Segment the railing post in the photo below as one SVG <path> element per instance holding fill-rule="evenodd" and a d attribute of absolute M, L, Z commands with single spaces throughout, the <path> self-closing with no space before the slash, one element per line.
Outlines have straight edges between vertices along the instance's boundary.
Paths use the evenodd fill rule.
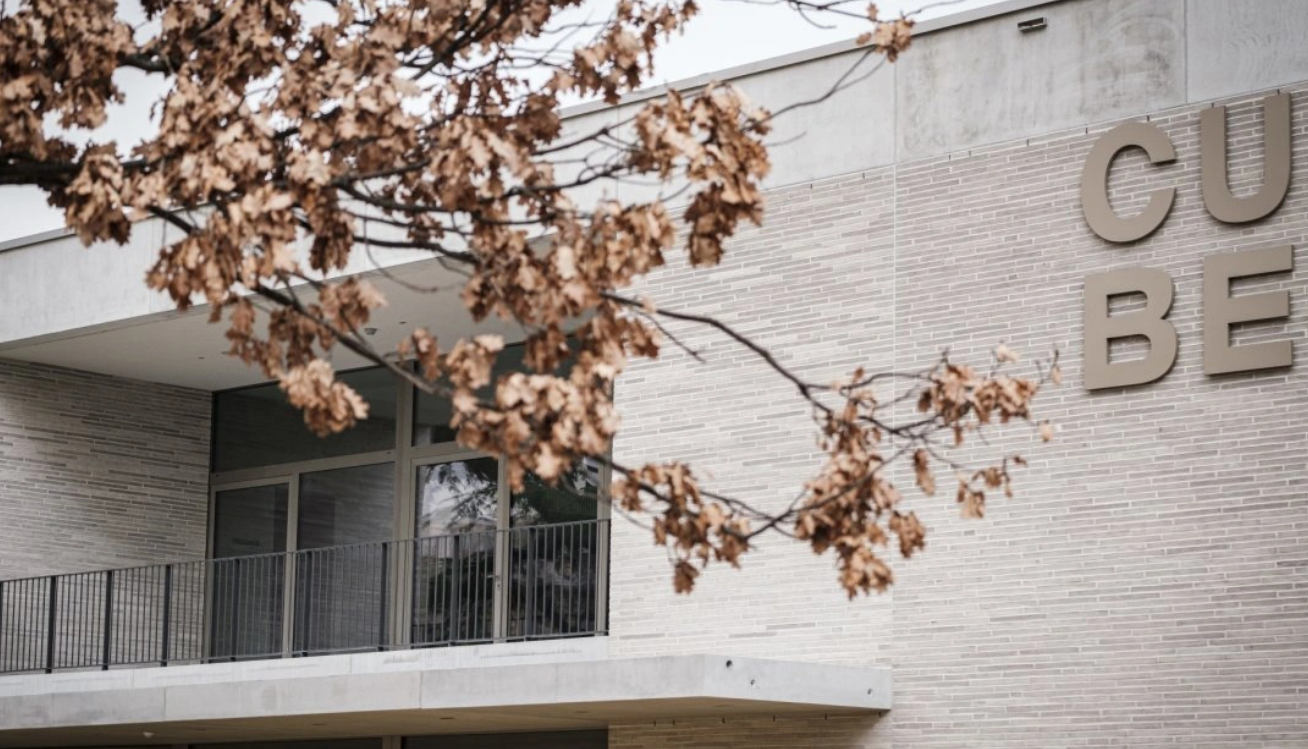
<path fill-rule="evenodd" d="M 161 667 L 167 667 L 170 657 L 171 601 L 172 603 L 173 568 L 172 564 L 165 564 L 164 569 L 164 586 L 163 599 L 161 655 L 160 662 Z"/>
<path fill-rule="evenodd" d="M 113 601 L 113 570 L 105 572 L 105 582 L 103 620 L 103 633 L 102 670 L 108 670 L 111 662 Z"/>
<path fill-rule="evenodd" d="M 57 598 L 58 586 L 58 576 L 50 576 L 49 583 L 47 630 L 46 673 L 53 673 L 55 663 L 57 610 L 58 602 Z"/>
<path fill-rule="evenodd" d="M 593 628 L 596 634 L 607 633 L 608 625 L 609 571 L 610 563 L 610 521 L 606 519 L 599 519 L 596 524 L 597 541 L 595 545 L 595 557 L 594 562 L 596 566 L 595 583 L 595 612 Z"/>

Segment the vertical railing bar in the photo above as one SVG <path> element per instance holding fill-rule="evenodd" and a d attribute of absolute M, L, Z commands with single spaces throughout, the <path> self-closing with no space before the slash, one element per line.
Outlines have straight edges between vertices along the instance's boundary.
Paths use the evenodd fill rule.
<path fill-rule="evenodd" d="M 454 562 L 453 573 L 453 593 L 450 607 L 453 614 L 451 621 L 450 639 L 456 642 L 459 638 L 459 627 L 461 619 L 461 594 L 462 562 L 460 554 L 460 546 L 458 535 L 452 537 L 453 554 L 452 558 Z"/>
<path fill-rule="evenodd" d="M 130 603 L 132 599 L 131 592 L 132 574 L 131 570 L 123 570 L 117 580 L 117 585 L 120 589 L 120 605 L 125 601 L 128 605 L 124 608 L 124 612 L 119 622 L 121 631 L 126 632 L 129 636 L 136 631 L 130 608 Z M 123 661 L 132 662 L 130 643 L 122 651 Z"/>
<path fill-rule="evenodd" d="M 126 600 L 128 604 L 127 610 L 132 619 L 133 625 L 125 630 L 131 635 L 125 644 L 127 653 L 126 662 L 139 663 L 141 659 L 142 646 L 141 637 L 147 626 L 146 613 L 141 604 L 146 594 L 146 577 L 143 570 L 139 569 L 128 573 L 130 582 L 130 592 Z"/>
<path fill-rule="evenodd" d="M 155 654 L 158 640 L 155 634 L 159 625 L 158 605 L 159 599 L 158 580 L 159 574 L 157 565 L 153 565 L 147 568 L 146 581 L 146 595 L 144 603 L 144 612 L 148 626 L 142 636 L 142 663 L 152 662 L 157 659 L 150 657 Z"/>
<path fill-rule="evenodd" d="M 24 634 L 21 640 L 15 641 L 15 660 L 22 668 L 16 670 L 28 670 L 30 661 L 29 647 L 30 639 L 26 634 L 30 628 L 29 604 L 31 596 L 25 592 L 29 587 L 27 581 L 18 586 L 20 592 L 19 599 L 19 620 L 22 624 L 21 629 Z"/>
<path fill-rule="evenodd" d="M 173 565 L 163 565 L 163 627 L 163 638 L 160 644 L 160 665 L 167 665 L 171 651 L 171 645 L 169 639 L 171 633 L 169 625 L 173 624 Z"/>
<path fill-rule="evenodd" d="M 566 634 L 569 626 L 568 620 L 571 603 L 571 591 L 565 580 L 555 575 L 550 577 L 559 588 L 558 592 L 552 595 L 558 599 L 555 630 L 552 634 Z M 560 560 L 566 555 L 571 553 L 571 540 L 573 525 L 567 525 L 555 530 L 554 537 L 553 566 L 557 569 L 560 565 Z"/>
<path fill-rule="evenodd" d="M 565 629 L 566 605 L 566 586 L 559 586 L 559 592 L 547 591 L 547 597 L 559 599 L 554 601 L 551 612 L 553 624 L 553 630 L 549 634 L 559 634 Z M 547 530 L 547 537 L 548 545 L 552 547 L 551 564 L 557 569 L 559 557 L 566 547 L 566 538 L 567 527 Z M 547 584 L 551 584 L 555 578 L 552 574 L 547 580 Z"/>
<path fill-rule="evenodd" d="M 139 600 L 139 576 L 130 571 L 124 571 L 125 581 L 122 598 L 128 603 L 124 610 L 123 630 L 129 633 L 129 638 L 124 642 L 123 657 L 126 662 L 136 662 L 138 654 L 135 643 L 130 635 L 140 632 L 139 612 L 133 602 Z"/>
<path fill-rule="evenodd" d="M 79 604 L 78 587 L 75 582 L 83 576 L 74 574 L 65 577 L 63 611 L 59 641 L 56 645 L 56 668 L 79 665 L 76 656 L 81 652 L 77 649 L 82 637 L 82 627 L 79 619 L 85 615 Z"/>
<path fill-rule="evenodd" d="M 46 673 L 52 673 L 54 669 L 57 609 L 58 603 L 57 595 L 58 591 L 58 576 L 51 576 L 47 587 L 48 591 L 49 610 L 47 620 L 47 632 Z"/>
<path fill-rule="evenodd" d="M 112 633 L 113 589 L 114 574 L 112 570 L 105 572 L 103 623 L 103 639 L 102 670 L 108 670 L 111 663 Z"/>
<path fill-rule="evenodd" d="M 9 641 L 9 634 L 10 630 L 5 627 L 4 622 L 6 609 L 5 608 L 5 591 L 6 585 L 4 581 L 0 581 L 0 672 L 5 672 L 9 670 L 10 662 L 7 656 Z"/>
<path fill-rule="evenodd" d="M 23 609 L 24 631 L 35 633 L 34 617 L 33 613 L 35 597 L 33 593 L 34 583 L 30 581 L 24 584 L 26 593 L 23 597 L 24 604 Z M 23 658 L 24 670 L 34 668 L 35 660 L 33 652 L 33 637 L 28 636 L 23 639 Z"/>
<path fill-rule="evenodd" d="M 21 640 L 15 641 L 16 661 L 22 668 L 16 670 L 28 670 L 30 661 L 29 647 L 30 639 L 26 634 L 30 628 L 29 604 L 31 596 L 25 592 L 28 588 L 28 582 L 23 582 L 19 587 L 20 591 L 19 602 L 19 620 L 22 624 L 21 628 L 24 634 Z"/>
<path fill-rule="evenodd" d="M 137 654 L 135 644 L 131 636 L 140 631 L 139 611 L 132 605 L 134 601 L 139 600 L 139 577 L 129 571 L 124 571 L 122 598 L 127 604 L 124 609 L 123 625 L 122 629 L 130 635 L 124 644 L 123 657 L 126 662 L 135 662 Z"/>
<path fill-rule="evenodd" d="M 129 600 L 129 611 L 134 624 L 132 631 L 137 634 L 127 642 L 130 662 L 139 663 L 142 659 L 142 641 L 139 634 L 145 630 L 146 624 L 145 612 L 140 602 L 145 598 L 145 577 L 140 569 L 131 574 L 133 596 Z"/>
<path fill-rule="evenodd" d="M 332 616 L 337 629 L 332 638 L 331 644 L 334 649 L 338 649 L 348 643 L 357 623 L 358 612 L 347 609 L 343 617 Z M 354 548 L 345 549 L 344 554 L 338 556 L 336 575 L 341 576 L 331 578 L 332 587 L 340 587 L 340 581 L 347 581 L 351 579 L 357 560 L 354 553 Z M 349 594 L 347 589 L 343 594 Z M 335 599 L 335 592 L 331 595 Z"/>
<path fill-rule="evenodd" d="M 525 576 L 527 585 L 525 593 L 526 599 L 524 607 L 527 615 L 526 637 L 531 637 L 536 634 L 536 575 L 537 571 L 534 527 L 528 526 L 525 532 L 527 544 L 527 567 Z"/>
<path fill-rule="evenodd" d="M 30 581 L 24 585 L 26 592 L 23 598 L 23 619 L 25 632 L 34 632 L 32 609 L 34 597 L 31 590 L 33 586 Z M 27 635 L 22 641 L 24 670 L 34 668 L 34 660 L 32 652 L 33 642 L 33 637 Z"/>
<path fill-rule="evenodd" d="M 478 561 L 478 618 L 479 624 L 475 639 L 484 640 L 492 633 L 487 631 L 486 625 L 488 621 L 485 615 L 487 604 L 491 602 L 490 594 L 491 578 L 487 568 L 487 557 L 479 554 Z M 493 549 L 493 534 L 491 538 Z M 486 540 L 483 538 L 483 545 Z"/>
<path fill-rule="evenodd" d="M 120 629 L 127 634 L 122 651 L 123 661 L 130 663 L 135 662 L 137 654 L 133 637 L 140 632 L 140 623 L 137 609 L 134 603 L 139 600 L 139 577 L 134 571 L 124 570 L 119 580 L 121 589 L 120 598 L 123 604 L 123 615 L 120 622 Z"/>
<path fill-rule="evenodd" d="M 133 626 L 127 631 L 133 635 L 126 641 L 127 662 L 138 663 L 142 660 L 142 635 L 148 627 L 145 608 L 141 605 L 146 596 L 147 578 L 143 570 L 136 570 L 130 573 L 131 590 L 127 610 L 133 621 Z"/>
<path fill-rule="evenodd" d="M 575 603 L 575 596 L 573 586 L 565 584 L 563 594 L 566 599 L 566 603 L 561 613 L 560 634 L 571 634 L 571 624 L 568 620 L 568 616 L 573 613 L 572 608 Z M 564 546 L 570 561 L 576 561 L 571 559 L 575 547 L 576 525 L 568 525 L 563 534 L 566 538 Z M 570 565 L 569 570 L 574 571 L 576 566 Z"/>
<path fill-rule="evenodd" d="M 170 640 L 170 633 L 173 577 L 173 565 L 167 563 L 164 567 L 163 576 L 163 601 L 162 622 L 161 626 L 162 636 L 160 654 L 160 664 L 163 668 L 168 665 L 171 653 Z"/>

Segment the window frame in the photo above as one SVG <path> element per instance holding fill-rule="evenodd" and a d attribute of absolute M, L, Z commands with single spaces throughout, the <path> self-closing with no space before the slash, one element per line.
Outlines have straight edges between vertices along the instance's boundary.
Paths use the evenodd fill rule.
<path fill-rule="evenodd" d="M 390 462 L 395 469 L 393 516 L 389 541 L 406 541 L 417 537 L 417 472 L 420 466 L 494 457 L 451 441 L 418 446 L 413 445 L 417 391 L 412 384 L 396 377 L 396 411 L 394 443 L 392 449 L 215 472 L 216 444 L 211 440 L 206 547 L 206 559 L 213 559 L 217 493 L 228 490 L 286 483 L 288 487 L 286 552 L 292 560 L 299 549 L 298 541 L 300 476 L 309 473 Z M 508 483 L 507 463 L 501 458 L 497 460 L 496 539 L 493 614 L 495 642 L 505 639 L 505 579 L 509 551 L 503 533 L 511 528 L 511 493 Z M 391 561 L 389 599 L 395 602 L 388 627 L 391 642 L 401 648 L 409 646 L 411 635 L 407 618 L 413 604 L 413 589 L 403 571 L 412 568 L 413 547 L 400 544 Z M 597 630 L 607 631 L 610 532 L 600 533 L 599 550 L 605 560 L 598 568 Z M 607 461 L 600 466 L 596 519 L 607 527 L 612 515 L 609 491 L 612 471 Z M 288 564 L 285 583 L 286 611 L 283 624 L 285 642 L 291 643 L 293 623 L 294 564 Z M 213 392 L 211 435 L 216 435 L 217 398 L 223 393 L 260 386 L 256 385 Z M 206 631 L 206 653 L 209 645 Z"/>

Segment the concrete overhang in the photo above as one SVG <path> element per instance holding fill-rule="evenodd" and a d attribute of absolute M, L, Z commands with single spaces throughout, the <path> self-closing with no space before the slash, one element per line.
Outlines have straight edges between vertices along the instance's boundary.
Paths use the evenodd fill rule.
<path fill-rule="evenodd" d="M 717 655 L 685 655 L 627 658 L 603 658 L 604 642 L 596 640 L 392 652 L 170 667 L 0 677 L 0 747 L 146 745 L 396 735 L 451 734 L 599 728 L 613 723 L 751 715 L 815 714 L 846 715 L 887 711 L 892 701 L 889 668 L 840 666 Z"/>
<path fill-rule="evenodd" d="M 0 292 L 4 313 L 0 317 L 0 357 L 204 390 L 218 390 L 259 383 L 266 379 L 259 370 L 227 355 L 226 323 L 209 324 L 209 306 L 200 304 L 181 314 L 164 295 L 147 289 L 143 277 L 165 239 L 158 221 L 136 223 L 128 246 L 84 248 L 75 237 L 62 235 L 0 250 Z M 388 304 L 375 312 L 368 325 L 375 349 L 390 353 L 415 327 L 426 326 L 446 346 L 457 337 L 496 332 L 511 342 L 522 339 L 521 327 L 496 319 L 474 322 L 460 299 L 464 276 L 426 254 L 369 248 L 357 252 L 350 267 L 333 277 L 352 274 L 368 278 L 385 294 Z M 338 346 L 332 353 L 332 362 L 339 371 L 369 365 L 368 361 Z M 301 291 L 302 299 L 313 300 L 314 294 Z M 256 323 L 262 331 L 266 316 Z"/>

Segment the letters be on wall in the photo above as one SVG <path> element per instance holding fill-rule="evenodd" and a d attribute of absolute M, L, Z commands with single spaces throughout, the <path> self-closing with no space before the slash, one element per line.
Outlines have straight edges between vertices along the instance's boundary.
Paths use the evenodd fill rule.
<path fill-rule="evenodd" d="M 1174 292 L 1172 277 L 1162 269 L 1137 267 L 1086 276 L 1084 287 L 1084 368 L 1086 389 L 1115 388 L 1152 382 L 1166 375 L 1175 362 L 1178 350 L 1177 330 L 1166 318 L 1172 307 Z M 1243 323 L 1286 318 L 1289 314 L 1289 294 L 1281 291 L 1230 297 L 1232 280 L 1293 270 L 1293 252 L 1289 244 L 1270 248 L 1213 255 L 1204 259 L 1202 292 L 1203 360 L 1206 375 L 1289 367 L 1292 362 L 1292 344 L 1286 340 L 1231 346 L 1231 326 Z M 1237 197 L 1231 193 L 1227 177 L 1226 107 L 1205 108 L 1200 118 L 1201 184 L 1205 208 L 1222 223 L 1241 224 L 1256 221 L 1274 213 L 1288 194 L 1291 166 L 1291 115 L 1289 94 L 1279 94 L 1263 99 L 1265 161 L 1261 188 L 1252 195 Z M 1122 217 L 1110 207 L 1107 178 L 1116 155 L 1129 148 L 1143 148 L 1151 164 L 1163 164 L 1176 160 L 1175 147 L 1163 131 L 1148 123 L 1134 122 L 1116 127 L 1097 140 L 1086 160 L 1081 179 L 1082 206 L 1088 226 L 1100 237 L 1115 244 L 1143 240 L 1163 225 L 1175 201 L 1175 186 L 1151 191 L 1145 208 L 1134 216 Z M 1112 340 L 1143 336 L 1150 345 L 1145 358 L 1115 362 L 1109 357 Z M 1144 296 L 1144 307 L 1125 314 L 1110 315 L 1111 299 L 1123 295 Z"/>

